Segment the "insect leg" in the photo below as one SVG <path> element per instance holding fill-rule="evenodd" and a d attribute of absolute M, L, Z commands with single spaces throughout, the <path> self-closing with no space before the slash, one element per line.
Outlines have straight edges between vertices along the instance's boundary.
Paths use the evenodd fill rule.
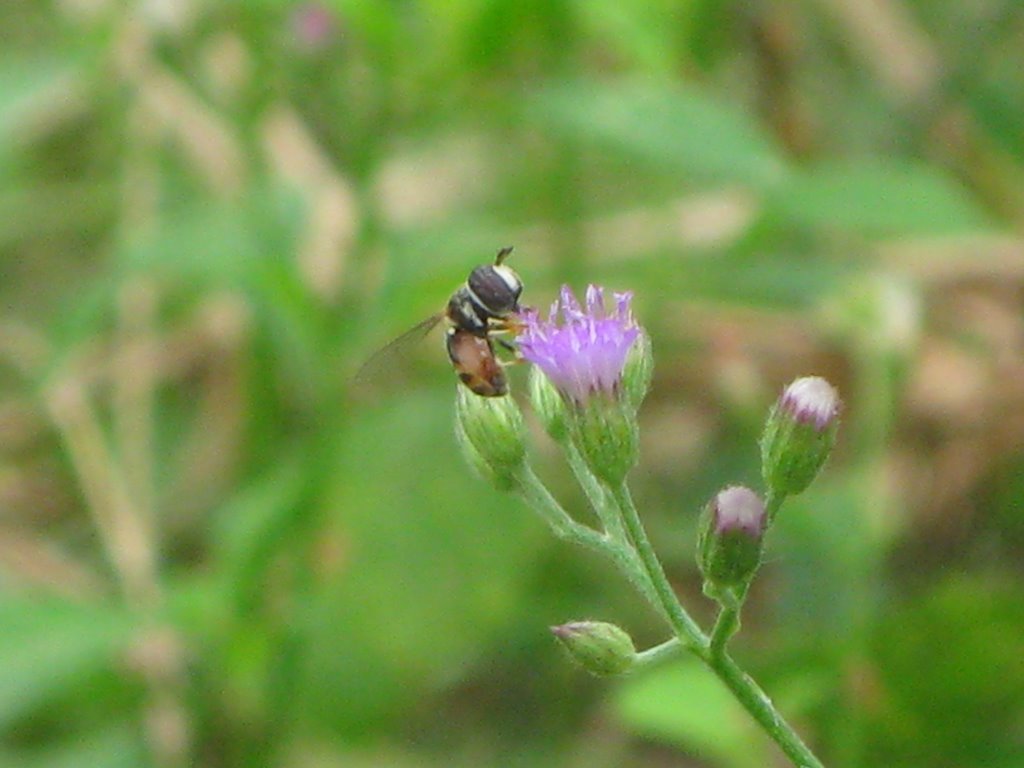
<path fill-rule="evenodd" d="M 512 343 L 506 339 L 492 338 L 493 342 L 500 346 L 503 349 L 512 354 L 512 359 L 508 360 L 500 360 L 501 364 L 505 365 L 526 363 L 526 360 L 518 348 Z"/>

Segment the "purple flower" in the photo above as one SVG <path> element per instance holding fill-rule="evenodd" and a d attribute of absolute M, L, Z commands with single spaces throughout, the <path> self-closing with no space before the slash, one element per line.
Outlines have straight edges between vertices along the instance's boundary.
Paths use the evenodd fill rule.
<path fill-rule="evenodd" d="M 603 288 L 591 284 L 586 291 L 586 308 L 581 307 L 569 288 L 563 285 L 559 300 L 553 304 L 547 321 L 541 320 L 536 310 L 526 310 L 522 316 L 524 328 L 516 339 L 522 355 L 541 370 L 562 394 L 577 404 L 583 404 L 595 393 L 618 395 L 628 353 L 641 332 L 631 313 L 632 292 L 614 293 L 615 309 L 610 313 L 606 312 Z"/>

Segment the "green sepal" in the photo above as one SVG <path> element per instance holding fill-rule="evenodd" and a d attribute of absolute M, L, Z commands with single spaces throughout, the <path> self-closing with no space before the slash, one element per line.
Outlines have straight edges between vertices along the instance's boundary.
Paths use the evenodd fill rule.
<path fill-rule="evenodd" d="M 639 443 L 638 426 L 633 408 L 622 400 L 598 393 L 590 398 L 586 404 L 573 406 L 571 424 L 571 435 L 581 454 L 594 475 L 611 487 L 619 486 L 638 461 Z"/>

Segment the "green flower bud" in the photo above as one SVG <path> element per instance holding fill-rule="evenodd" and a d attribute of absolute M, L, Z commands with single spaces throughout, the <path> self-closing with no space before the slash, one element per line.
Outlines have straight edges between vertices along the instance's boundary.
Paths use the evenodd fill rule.
<path fill-rule="evenodd" d="M 766 522 L 765 507 L 758 495 L 746 487 L 734 486 L 720 491 L 706 506 L 702 515 L 698 548 L 698 564 L 705 580 L 705 590 L 710 593 L 743 585 L 753 576 L 760 564 Z"/>
<path fill-rule="evenodd" d="M 636 465 L 638 459 L 639 443 L 638 427 L 633 408 L 621 399 L 598 395 L 590 399 L 586 404 L 573 406 L 571 425 L 571 434 L 576 445 L 591 471 L 601 480 L 613 487 L 621 484 L 630 470 Z"/>
<path fill-rule="evenodd" d="M 557 442 L 562 443 L 567 439 L 569 430 L 568 419 L 568 409 L 562 396 L 542 371 L 537 366 L 531 366 L 529 380 L 529 393 L 533 407 L 548 435 Z"/>
<path fill-rule="evenodd" d="M 837 392 L 825 379 L 818 377 L 806 377 L 795 380 L 787 387 L 771 410 L 761 440 L 762 472 L 765 483 L 776 494 L 788 495 L 802 493 L 815 478 L 835 444 L 839 422 L 838 416 L 841 404 Z"/>
<path fill-rule="evenodd" d="M 517 485 L 515 473 L 506 471 L 498 471 L 485 461 L 466 435 L 458 418 L 455 423 L 455 435 L 464 458 L 474 471 L 483 479 L 500 491 L 507 492 L 515 489 Z"/>
<path fill-rule="evenodd" d="M 632 640 L 626 632 L 614 624 L 592 621 L 579 621 L 551 627 L 552 633 L 568 651 L 572 658 L 590 673 L 599 676 L 607 676 L 623 674 L 631 668 L 636 659 L 637 654 Z"/>
<path fill-rule="evenodd" d="M 625 398 L 632 408 L 637 411 L 648 392 L 652 381 L 654 364 L 652 347 L 650 337 L 641 329 L 630 349 L 624 365 L 622 377 L 622 387 Z"/>
<path fill-rule="evenodd" d="M 526 433 L 522 415 L 514 400 L 510 396 L 492 397 L 481 397 L 460 386 L 456 388 L 456 433 L 465 446 L 472 447 L 472 454 L 464 450 L 470 463 L 478 469 L 482 466 L 489 468 L 491 474 L 483 473 L 500 487 L 508 488 L 525 463 L 526 451 Z"/>

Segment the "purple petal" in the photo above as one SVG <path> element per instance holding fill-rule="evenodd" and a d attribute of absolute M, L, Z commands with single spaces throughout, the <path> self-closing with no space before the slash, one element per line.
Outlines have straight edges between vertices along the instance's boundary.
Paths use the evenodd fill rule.
<path fill-rule="evenodd" d="M 547 321 L 541 321 L 535 312 L 523 314 L 524 328 L 517 340 L 524 357 L 539 367 L 564 395 L 581 404 L 596 391 L 616 395 L 625 362 L 630 348 L 640 334 L 630 311 L 631 293 L 614 293 L 615 313 L 609 316 L 605 306 L 603 287 L 590 285 L 585 294 L 585 312 L 567 285 L 563 287 Z M 561 324 L 557 321 L 561 310 Z"/>

